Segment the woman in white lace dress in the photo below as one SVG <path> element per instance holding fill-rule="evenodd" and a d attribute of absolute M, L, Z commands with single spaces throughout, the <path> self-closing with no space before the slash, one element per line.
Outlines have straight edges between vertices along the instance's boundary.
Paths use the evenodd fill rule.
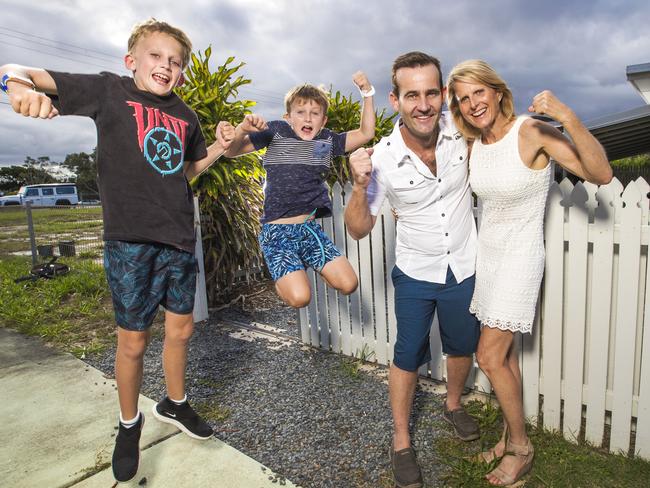
<path fill-rule="evenodd" d="M 543 221 L 546 200 L 551 177 L 550 158 L 581 178 L 597 184 L 606 184 L 612 179 L 612 171 L 603 148 L 584 126 L 572 110 L 561 102 L 549 91 L 542 92 L 533 98 L 529 111 L 551 117 L 561 123 L 572 142 L 550 124 L 524 116 L 515 117 L 511 91 L 495 71 L 483 61 L 472 60 L 461 63 L 452 69 L 447 82 L 448 104 L 458 128 L 468 140 L 473 140 L 470 159 L 470 185 L 482 203 L 476 270 L 476 285 L 470 309 L 482 323 L 481 335 L 477 353 L 478 364 L 490 380 L 504 415 L 504 436 L 496 446 L 479 456 L 486 463 L 501 458 L 500 464 L 485 476 L 492 485 L 507 486 L 517 481 L 531 469 L 533 448 L 526 434 L 523 410 L 521 376 L 517 357 L 512 348 L 515 332 L 530 333 L 544 267 Z"/>

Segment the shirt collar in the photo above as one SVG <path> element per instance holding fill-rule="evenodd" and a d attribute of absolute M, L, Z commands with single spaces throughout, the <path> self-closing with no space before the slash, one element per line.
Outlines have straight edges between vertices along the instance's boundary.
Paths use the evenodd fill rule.
<path fill-rule="evenodd" d="M 406 145 L 401 134 L 400 128 L 402 124 L 401 119 L 397 119 L 392 132 L 388 137 L 388 149 L 400 164 L 410 159 L 414 153 Z M 463 137 L 455 125 L 449 111 L 442 112 L 438 123 L 439 131 L 437 143 L 437 147 L 447 141 L 455 141 Z"/>
<path fill-rule="evenodd" d="M 439 124 L 440 132 L 438 140 L 438 144 L 440 144 L 441 137 L 442 138 L 453 140 L 461 139 L 462 135 L 455 125 L 451 113 L 447 111 L 441 113 Z"/>

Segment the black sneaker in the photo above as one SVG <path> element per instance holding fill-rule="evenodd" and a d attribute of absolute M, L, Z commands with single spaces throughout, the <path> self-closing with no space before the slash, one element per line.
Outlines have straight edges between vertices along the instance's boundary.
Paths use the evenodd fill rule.
<path fill-rule="evenodd" d="M 480 436 L 480 430 L 478 424 L 474 418 L 468 414 L 462 406 L 452 411 L 448 410 L 445 403 L 443 413 L 443 418 L 453 426 L 457 436 L 464 441 L 470 441 L 478 439 Z"/>
<path fill-rule="evenodd" d="M 415 451 L 413 448 L 406 448 L 395 452 L 391 444 L 389 450 L 389 454 L 391 467 L 396 488 L 423 488 L 423 480 L 420 469 L 417 463 Z"/>
<path fill-rule="evenodd" d="M 132 479 L 136 476 L 139 467 L 140 455 L 139 442 L 144 422 L 144 414 L 140 413 L 140 419 L 135 425 L 127 429 L 119 422 L 119 426 L 112 458 L 112 467 L 114 478 L 119 482 L 126 482 Z"/>
<path fill-rule="evenodd" d="M 182 431 L 194 439 L 206 440 L 213 436 L 213 430 L 192 408 L 186 400 L 182 405 L 178 405 L 173 402 L 167 397 L 166 397 L 153 407 L 153 414 L 159 420 L 174 425 Z"/>

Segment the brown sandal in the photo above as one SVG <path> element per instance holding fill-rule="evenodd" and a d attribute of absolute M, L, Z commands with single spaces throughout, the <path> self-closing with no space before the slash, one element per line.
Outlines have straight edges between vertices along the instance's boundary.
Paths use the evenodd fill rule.
<path fill-rule="evenodd" d="M 506 423 L 504 421 L 504 427 L 502 435 L 500 439 L 495 446 L 486 451 L 484 451 L 478 454 L 477 457 L 478 462 L 482 463 L 489 464 L 502 457 L 503 454 L 499 455 L 496 451 L 496 446 L 503 441 L 504 445 L 503 451 L 505 452 L 505 448 L 507 443 L 507 436 L 508 428 Z"/>
<path fill-rule="evenodd" d="M 519 480 L 531 470 L 534 456 L 534 449 L 529 438 L 526 445 L 521 445 L 514 444 L 508 441 L 507 444 L 506 451 L 503 456 L 517 456 L 525 459 L 524 463 L 514 476 L 505 472 L 498 466 L 489 473 L 496 477 L 499 481 L 499 484 L 493 486 L 504 486 L 508 488 L 514 488 L 523 485 Z"/>

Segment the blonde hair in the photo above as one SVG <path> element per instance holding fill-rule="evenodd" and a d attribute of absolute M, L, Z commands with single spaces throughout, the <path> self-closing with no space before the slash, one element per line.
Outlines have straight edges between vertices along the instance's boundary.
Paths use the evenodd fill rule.
<path fill-rule="evenodd" d="M 455 88 L 456 82 L 478 83 L 492 88 L 503 95 L 499 104 L 500 110 L 507 120 L 512 120 L 515 116 L 514 103 L 512 93 L 505 82 L 489 64 L 481 60 L 467 60 L 456 65 L 451 71 L 447 79 L 447 102 L 455 123 L 457 127 L 466 139 L 472 139 L 480 136 L 480 131 L 465 120 L 460 111 L 459 102 Z"/>
<path fill-rule="evenodd" d="M 192 47 L 192 43 L 186 34 L 181 30 L 163 21 L 159 21 L 152 17 L 146 21 L 136 24 L 133 28 L 128 41 L 128 51 L 132 53 L 138 41 L 148 35 L 158 32 L 166 34 L 178 41 L 182 48 L 182 67 L 185 68 L 189 63 Z"/>
<path fill-rule="evenodd" d="M 310 84 L 303 84 L 294 87 L 285 95 L 284 100 L 286 112 L 288 115 L 291 110 L 291 106 L 298 100 L 309 101 L 309 100 L 313 101 L 323 108 L 324 114 L 327 114 L 329 103 L 329 93 L 321 86 L 317 87 Z"/>

